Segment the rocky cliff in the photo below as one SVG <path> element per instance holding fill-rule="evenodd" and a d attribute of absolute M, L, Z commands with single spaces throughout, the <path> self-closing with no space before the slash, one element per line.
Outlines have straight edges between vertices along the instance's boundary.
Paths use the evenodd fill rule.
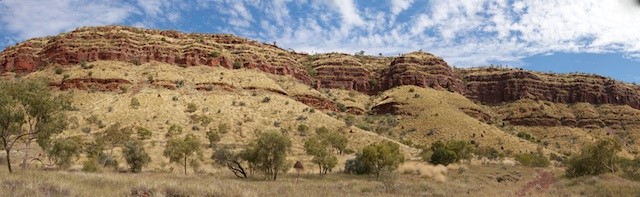
<path fill-rule="evenodd" d="M 111 60 L 128 62 L 138 64 L 155 61 L 185 66 L 201 65 L 218 66 L 228 68 L 245 68 L 258 69 L 269 73 L 292 76 L 304 83 L 311 84 L 312 79 L 301 64 L 287 55 L 292 53 L 273 46 L 229 35 L 203 34 L 187 34 L 174 31 L 160 31 L 118 26 L 97 27 L 81 28 L 71 32 L 52 37 L 33 39 L 5 49 L 0 55 L 0 67 L 1 71 L 29 72 L 51 64 L 65 65 L 102 60 Z"/>
<path fill-rule="evenodd" d="M 505 102 L 510 102 L 522 99 L 540 100 L 558 103 L 573 103 L 584 102 L 594 104 L 606 104 L 627 105 L 640 110 L 640 90 L 639 86 L 627 84 L 607 78 L 595 75 L 575 74 L 556 74 L 540 73 L 515 69 L 482 68 L 484 69 L 473 69 L 465 70 L 464 79 L 466 82 L 466 95 L 468 98 L 488 104 L 499 104 Z"/>
<path fill-rule="evenodd" d="M 465 87 L 463 84 L 461 79 L 456 77 L 454 72 L 443 59 L 437 57 L 431 54 L 420 52 L 414 52 L 396 58 L 392 61 L 388 68 L 383 70 L 381 74 L 381 80 L 382 88 L 386 90 L 397 86 L 406 85 L 414 85 L 424 87 L 428 87 L 436 89 L 442 89 L 463 94 L 465 91 Z"/>
<path fill-rule="evenodd" d="M 424 52 L 413 52 L 393 58 L 388 57 L 358 56 L 334 53 L 311 55 L 297 53 L 281 49 L 274 45 L 266 44 L 230 35 L 204 34 L 189 34 L 172 31 L 151 30 L 119 26 L 81 28 L 71 32 L 52 37 L 32 39 L 5 49 L 0 55 L 0 71 L 5 72 L 30 72 L 47 66 L 58 65 L 62 66 L 100 60 L 112 60 L 139 64 L 154 61 L 183 66 L 205 65 L 233 69 L 256 69 L 269 73 L 290 76 L 307 85 L 313 85 L 317 88 L 338 88 L 358 91 L 373 95 L 391 88 L 403 85 L 412 85 L 456 92 L 481 103 L 494 105 L 526 99 L 546 101 L 557 103 L 579 103 L 627 105 L 640 110 L 640 87 L 594 75 L 574 74 L 551 74 L 513 69 L 485 68 L 463 69 L 452 69 L 443 59 Z M 66 81 L 62 88 L 83 88 L 88 84 L 107 89 L 117 88 L 112 83 L 87 79 L 74 79 L 77 81 Z M 170 82 L 165 84 L 155 84 L 169 89 L 173 88 Z M 202 86 L 203 91 L 209 87 Z"/>

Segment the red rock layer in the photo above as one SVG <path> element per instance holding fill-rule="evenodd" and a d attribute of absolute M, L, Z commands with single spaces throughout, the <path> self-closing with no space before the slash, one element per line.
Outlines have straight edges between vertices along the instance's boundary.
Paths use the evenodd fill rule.
<path fill-rule="evenodd" d="M 243 64 L 248 68 L 254 68 L 268 73 L 293 76 L 304 83 L 311 84 L 311 78 L 300 63 L 289 60 L 282 60 L 286 56 L 277 56 L 273 53 L 285 54 L 289 52 L 272 46 L 229 35 L 186 34 L 173 31 L 146 30 L 131 27 L 111 26 L 83 28 L 57 36 L 23 43 L 15 47 L 8 48 L 0 54 L 0 70 L 5 71 L 17 71 L 24 72 L 33 71 L 40 67 L 52 64 L 68 65 L 99 60 L 110 60 L 127 62 L 138 64 L 155 61 L 179 65 L 205 65 L 232 68 L 236 62 Z M 272 58 L 262 60 L 236 55 L 240 51 L 249 51 L 254 56 L 271 55 Z M 251 50 L 244 50 L 252 47 L 266 49 L 260 54 Z"/>
<path fill-rule="evenodd" d="M 298 101 L 314 108 L 324 110 L 337 111 L 339 110 L 336 103 L 333 102 L 329 100 L 313 96 L 307 95 L 296 95 L 292 97 Z"/>
<path fill-rule="evenodd" d="M 316 82 L 317 88 L 335 88 L 353 90 L 366 93 L 371 92 L 374 88 L 371 87 L 372 79 L 371 72 L 366 69 L 356 58 L 345 54 L 332 53 L 320 56 L 319 58 L 312 63 L 312 67 L 317 71 Z"/>
<path fill-rule="evenodd" d="M 467 89 L 466 96 L 470 99 L 490 104 L 497 104 L 514 101 L 522 99 L 543 100 L 559 103 L 572 103 L 585 102 L 593 104 L 608 104 L 627 105 L 640 110 L 640 95 L 638 86 L 629 85 L 603 77 L 592 75 L 565 75 L 543 74 L 513 69 L 475 69 L 466 74 L 464 78 L 467 83 Z"/>
<path fill-rule="evenodd" d="M 126 84 L 133 84 L 129 81 L 124 79 L 109 79 L 87 78 L 76 78 L 74 79 L 68 79 L 64 80 L 59 84 L 50 84 L 50 85 L 59 87 L 60 90 L 65 90 L 74 89 L 96 91 L 100 91 L 104 92 L 117 91 L 121 85 Z"/>
<path fill-rule="evenodd" d="M 383 89 L 389 89 L 397 86 L 406 85 L 414 85 L 424 87 L 429 87 L 437 89 L 442 89 L 463 94 L 465 91 L 465 87 L 460 79 L 456 77 L 454 72 L 445 61 L 428 53 L 419 52 L 415 52 L 397 58 L 392 61 L 390 66 L 381 72 L 381 83 Z"/>

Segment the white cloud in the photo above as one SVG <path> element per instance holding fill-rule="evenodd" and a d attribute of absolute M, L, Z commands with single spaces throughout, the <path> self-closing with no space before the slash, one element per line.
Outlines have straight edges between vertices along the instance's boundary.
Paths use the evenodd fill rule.
<path fill-rule="evenodd" d="M 391 3 L 391 11 L 393 15 L 397 15 L 410 7 L 414 0 L 392 0 Z"/>
<path fill-rule="evenodd" d="M 189 11 L 198 10 L 215 19 L 216 23 L 199 25 L 211 25 L 215 30 L 246 36 L 268 42 L 276 41 L 280 46 L 306 52 L 326 52 L 337 51 L 351 53 L 363 50 L 369 54 L 384 54 L 395 55 L 421 49 L 443 57 L 453 65 L 462 66 L 480 65 L 497 62 L 518 64 L 522 58 L 538 54 L 561 52 L 623 53 L 630 59 L 640 60 L 640 27 L 640 8 L 631 0 L 581 0 L 535 0 L 387 0 L 386 6 L 372 6 L 351 0 L 197 0 L 182 1 L 136 0 L 132 6 L 129 1 L 117 0 L 62 0 L 58 1 L 16 0 L 0 0 L 0 32 L 11 32 L 10 36 L 20 39 L 53 34 L 72 29 L 79 26 L 111 24 L 127 22 L 137 26 L 154 27 L 162 23 L 175 23 L 186 20 Z"/>
<path fill-rule="evenodd" d="M 68 31 L 81 26 L 89 26 L 121 23 L 134 11 L 128 3 L 106 0 L 98 0 L 90 2 L 86 1 L 74 0 L 40 1 L 42 0 L 4 0 L 0 2 L 0 9 L 3 11 L 0 15 L 0 23 L 4 26 L 4 30 L 12 33 L 21 39 L 57 34 L 64 31 Z"/>

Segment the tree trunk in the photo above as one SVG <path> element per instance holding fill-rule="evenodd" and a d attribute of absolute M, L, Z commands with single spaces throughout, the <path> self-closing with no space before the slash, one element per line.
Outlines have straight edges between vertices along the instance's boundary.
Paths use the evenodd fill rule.
<path fill-rule="evenodd" d="M 184 162 L 184 173 L 186 176 L 187 172 L 187 158 L 185 155 Z"/>
<path fill-rule="evenodd" d="M 10 149 L 9 149 L 5 147 L 6 157 L 7 166 L 10 173 L 14 172 L 12 170 L 12 169 L 10 157 Z"/>
<path fill-rule="evenodd" d="M 27 168 L 29 166 L 28 161 L 29 161 L 30 145 L 32 140 L 30 139 L 25 142 L 25 152 L 24 157 L 22 162 L 21 167 L 23 170 Z"/>
<path fill-rule="evenodd" d="M 275 181 L 277 178 L 278 173 L 277 170 L 273 172 L 273 180 Z"/>

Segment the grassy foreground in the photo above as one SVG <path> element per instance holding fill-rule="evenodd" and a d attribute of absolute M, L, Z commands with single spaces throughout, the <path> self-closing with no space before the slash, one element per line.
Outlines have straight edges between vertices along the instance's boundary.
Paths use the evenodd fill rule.
<path fill-rule="evenodd" d="M 515 166 L 491 165 L 453 166 L 448 167 L 423 165 L 410 163 L 404 165 L 393 175 L 388 175 L 378 179 L 368 176 L 347 175 L 339 173 L 331 173 L 325 176 L 319 176 L 312 172 L 305 172 L 299 177 L 294 173 L 288 173 L 276 181 L 264 181 L 259 177 L 248 179 L 237 179 L 226 171 L 207 174 L 194 174 L 186 175 L 167 173 L 145 173 L 137 174 L 115 173 L 92 173 L 30 170 L 10 174 L 4 169 L 0 170 L 0 196 L 303 196 L 480 196 L 519 196 L 523 195 L 534 196 L 635 196 L 640 195 L 640 183 L 631 181 L 612 174 L 574 179 L 561 178 L 562 169 L 538 169 Z"/>

